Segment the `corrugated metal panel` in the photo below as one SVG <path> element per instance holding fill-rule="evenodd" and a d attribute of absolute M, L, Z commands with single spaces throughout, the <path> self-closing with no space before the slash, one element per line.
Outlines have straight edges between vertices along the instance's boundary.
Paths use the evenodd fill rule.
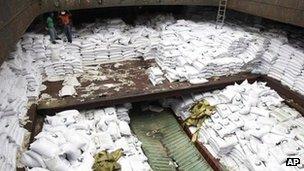
<path fill-rule="evenodd" d="M 144 151 L 146 155 L 149 159 L 149 163 L 154 170 L 162 170 L 167 171 L 172 170 L 199 171 L 212 170 L 212 169 L 193 144 L 178 123 L 174 117 L 171 112 L 165 111 L 160 113 L 146 112 L 133 111 L 131 114 L 131 128 L 142 142 L 142 146 Z M 174 166 L 174 161 L 178 166 L 176 169 Z"/>

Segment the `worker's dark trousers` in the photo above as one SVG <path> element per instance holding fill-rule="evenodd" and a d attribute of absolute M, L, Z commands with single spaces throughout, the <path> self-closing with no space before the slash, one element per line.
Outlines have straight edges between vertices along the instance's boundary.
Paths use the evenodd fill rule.
<path fill-rule="evenodd" d="M 58 38 L 57 33 L 55 28 L 48 28 L 49 34 L 50 34 L 50 38 L 52 42 L 55 42 L 55 39 Z"/>
<path fill-rule="evenodd" d="M 70 25 L 66 25 L 65 27 L 64 25 L 64 32 L 68 40 L 68 42 L 72 43 L 72 37 L 71 30 L 71 26 Z"/>

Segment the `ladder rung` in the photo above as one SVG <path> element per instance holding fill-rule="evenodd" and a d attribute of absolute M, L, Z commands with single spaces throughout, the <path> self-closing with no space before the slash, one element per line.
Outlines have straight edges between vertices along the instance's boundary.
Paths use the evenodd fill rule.
<path fill-rule="evenodd" d="M 218 13 L 217 15 L 216 22 L 219 26 L 219 24 L 222 25 L 224 24 L 225 17 L 227 4 L 227 0 L 220 0 L 219 3 Z"/>

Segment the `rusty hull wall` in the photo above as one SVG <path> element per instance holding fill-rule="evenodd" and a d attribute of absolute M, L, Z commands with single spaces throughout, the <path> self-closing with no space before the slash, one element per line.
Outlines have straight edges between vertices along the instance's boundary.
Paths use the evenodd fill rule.
<path fill-rule="evenodd" d="M 154 5 L 190 5 L 213 6 L 217 6 L 219 1 L 220 0 L 0 0 L 0 65 L 2 63 L 15 46 L 16 43 L 33 20 L 39 15 L 46 12 L 63 9 L 82 9 L 97 8 L 121 6 L 131 6 Z M 304 0 L 228 0 L 228 8 L 238 11 L 266 18 L 286 23 L 304 27 Z"/>

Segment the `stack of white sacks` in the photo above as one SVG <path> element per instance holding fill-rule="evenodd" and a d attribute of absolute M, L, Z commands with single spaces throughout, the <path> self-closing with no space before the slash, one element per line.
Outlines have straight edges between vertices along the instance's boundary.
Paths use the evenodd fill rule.
<path fill-rule="evenodd" d="M 159 67 L 151 67 L 148 69 L 149 75 L 149 79 L 151 83 L 155 86 L 163 83 L 164 80 L 165 82 L 165 78 L 163 76 L 164 74 Z"/>
<path fill-rule="evenodd" d="M 25 35 L 21 44 L 24 50 L 31 53 L 37 63 L 39 63 L 41 71 L 49 77 L 53 77 L 57 76 L 61 77 L 65 74 L 82 74 L 82 66 L 136 59 L 138 56 L 148 60 L 155 57 L 159 66 L 164 72 L 169 81 L 187 81 L 195 83 L 205 82 L 207 78 L 237 73 L 243 71 L 250 71 L 259 60 L 268 45 L 268 39 L 258 33 L 247 31 L 242 27 L 230 24 L 220 29 L 215 29 L 215 24 L 208 22 L 195 22 L 187 20 L 177 20 L 170 16 L 158 16 L 148 20 L 140 19 L 137 21 L 138 25 L 132 26 L 126 24 L 120 19 L 113 19 L 86 25 L 83 29 L 78 30 L 74 35 L 73 44 L 58 41 L 57 45 L 50 44 L 49 37 L 44 35 L 30 33 Z"/>
<path fill-rule="evenodd" d="M 74 75 L 81 74 L 82 72 L 82 67 L 81 58 L 78 52 L 69 51 L 72 49 L 67 49 L 67 46 L 63 46 L 63 44 L 54 45 L 50 44 L 48 48 L 47 59 L 51 59 L 49 61 L 45 62 L 44 68 L 45 68 L 46 75 L 49 77 L 56 76 L 60 76 L 64 77 L 66 75 Z"/>
<path fill-rule="evenodd" d="M 160 15 L 151 19 L 143 18 L 138 19 L 135 26 L 128 25 L 120 19 L 115 19 L 89 24 L 75 33 L 72 44 L 59 41 L 57 45 L 50 44 L 49 36 L 40 34 L 28 33 L 24 36 L 21 44 L 23 49 L 32 57 L 39 67 L 39 71 L 47 76 L 47 79 L 52 80 L 64 79 L 64 75 L 80 75 L 84 72 L 82 66 L 136 59 L 141 56 L 145 59 L 151 59 L 155 57 L 156 62 L 165 74 L 165 76 L 170 82 L 177 81 L 188 81 L 193 84 L 206 82 L 209 77 L 235 74 L 244 71 L 250 71 L 254 68 L 254 72 L 264 73 L 279 80 L 284 84 L 304 94 L 303 89 L 303 51 L 290 45 L 285 33 L 281 31 L 258 32 L 250 30 L 245 26 L 239 26 L 231 24 L 227 24 L 221 29 L 216 29 L 215 24 L 208 22 L 196 22 L 188 20 L 176 20 L 171 15 L 165 16 Z M 288 62 L 290 60 L 292 67 Z"/>
<path fill-rule="evenodd" d="M 143 55 L 146 53 L 150 52 L 150 35 L 150 33 L 152 37 L 156 34 L 152 34 L 155 31 L 146 27 L 142 27 L 140 26 L 133 28 L 127 25 L 120 19 L 112 19 L 114 20 L 109 20 L 102 23 L 98 23 L 91 25 L 87 26 L 85 31 L 83 30 L 81 31 L 80 38 L 83 38 L 81 42 L 81 53 L 84 65 L 91 65 L 103 63 L 115 62 L 125 60 L 130 60 L 142 56 L 149 57 L 149 55 Z"/>
<path fill-rule="evenodd" d="M 29 134 L 23 127 L 23 125 L 25 122 L 28 105 L 29 102 L 38 99 L 39 91 L 41 83 L 41 77 L 40 73 L 32 62 L 32 60 L 29 55 L 23 54 L 18 43 L 17 47 L 17 51 L 11 55 L 11 59 L 8 61 L 3 63 L 0 69 L 0 115 L 0 140 L 1 144 L 0 155 L 0 170 L 12 171 L 16 169 L 16 165 L 17 153 L 22 149 L 25 137 Z"/>
<path fill-rule="evenodd" d="M 270 39 L 270 43 L 269 47 L 262 57 L 261 63 L 259 66 L 254 72 L 265 74 L 280 81 L 284 85 L 285 85 L 294 90 L 304 95 L 304 53 L 303 48 L 293 46 L 289 44 L 287 38 L 280 33 L 267 33 L 266 36 Z"/>
<path fill-rule="evenodd" d="M 234 74 L 244 71 L 250 71 L 257 63 L 264 52 L 268 45 L 268 40 L 256 33 L 247 32 L 240 27 L 231 25 L 232 26 L 227 26 L 222 29 L 215 29 L 215 24 L 200 22 L 196 23 L 191 21 L 181 20 L 177 20 L 174 24 L 170 23 L 163 23 L 161 27 L 161 41 L 159 44 L 157 51 L 156 61 L 160 67 L 166 72 L 166 76 L 170 82 L 188 80 L 189 82 L 198 83 L 205 82 L 205 79 L 214 76 L 218 76 Z"/>
<path fill-rule="evenodd" d="M 31 100 L 34 100 L 39 96 L 40 92 L 40 87 L 42 83 L 42 77 L 39 70 L 38 65 L 35 64 L 30 54 L 28 53 L 24 53 L 21 48 L 20 44 L 18 42 L 17 46 L 17 50 L 11 55 L 13 59 L 8 61 L 7 62 L 7 63 L 12 70 L 16 75 L 24 77 L 26 79 L 27 89 L 26 93 L 28 98 Z"/>
<path fill-rule="evenodd" d="M 204 99 L 216 108 L 215 113 L 209 118 L 204 121 L 199 132 L 199 136 L 198 141 L 204 144 L 212 155 L 216 158 L 220 159 L 220 162 L 229 170 L 299 170 L 303 169 L 304 165 L 298 165 L 298 167 L 286 167 L 285 162 L 287 158 L 304 158 L 304 138 L 303 134 L 304 128 L 304 119 L 300 113 L 284 104 L 282 98 L 274 91 L 261 82 L 250 84 L 246 81 L 239 85 L 237 84 L 228 86 L 223 90 L 219 90 L 207 93 L 185 96 L 181 99 L 171 99 L 163 101 L 165 106 L 170 106 L 177 115 L 184 119 L 190 117 L 189 109 L 195 102 Z M 190 126 L 190 130 L 194 133 L 198 128 Z"/>
<path fill-rule="evenodd" d="M 26 113 L 27 98 L 25 94 L 27 90 L 26 85 L 26 78 L 18 76 L 4 63 L 0 69 L 0 76 L 1 80 L 0 87 L 0 97 L 1 95 L 0 104 L 0 125 L 1 129 L 0 134 L 2 147 L 0 151 L 0 170 L 15 170 L 16 164 L 16 160 L 17 152 L 21 147 L 26 130 L 21 127 L 20 123 L 19 118 L 21 119 Z"/>
<path fill-rule="evenodd" d="M 222 29 L 215 29 L 215 24 L 208 22 L 195 22 L 188 20 L 177 20 L 170 16 L 158 16 L 151 19 L 139 19 L 136 26 L 129 26 L 120 19 L 113 19 L 86 25 L 83 29 L 77 30 L 72 44 L 59 41 L 57 45 L 50 45 L 49 36 L 31 33 L 26 34 L 21 43 L 23 49 L 30 54 L 38 65 L 41 73 L 43 73 L 51 80 L 64 79 L 64 75 L 81 75 L 83 66 L 105 63 L 136 59 L 138 57 L 142 57 L 145 59 L 151 59 L 155 57 L 156 62 L 164 72 L 166 77 L 170 82 L 177 81 L 188 81 L 193 84 L 206 82 L 209 77 L 235 74 L 244 71 L 250 71 L 257 66 L 258 63 L 261 64 L 254 72 L 265 73 L 279 80 L 283 79 L 282 83 L 291 87 L 292 89 L 303 92 L 302 74 L 303 52 L 291 46 L 288 42 L 286 35 L 282 32 L 272 31 L 263 33 L 254 31 L 248 31 L 247 27 L 230 24 L 225 25 Z M 290 72 L 286 67 L 287 63 L 290 59 L 296 65 L 293 65 L 294 70 Z"/>
<path fill-rule="evenodd" d="M 44 74 L 48 80 L 62 80 L 65 75 L 81 75 L 82 71 L 82 60 L 80 54 L 80 47 L 75 43 L 71 44 L 60 41 L 55 45 L 50 43 L 49 36 L 30 33 L 23 35 L 21 43 L 23 50 L 31 56 L 32 56 L 34 61 L 38 66 L 40 73 Z M 77 42 L 77 40 L 74 41 Z"/>
<path fill-rule="evenodd" d="M 141 148 L 141 142 L 132 134 L 128 124 L 128 111 L 131 106 L 128 103 L 127 105 L 118 107 L 119 108 L 110 107 L 102 109 L 92 110 L 79 113 L 77 110 L 69 110 L 58 113 L 54 116 L 46 117 L 42 132 L 37 135 L 34 142 L 30 146 L 29 150 L 23 154 L 21 160 L 30 170 L 37 170 L 40 168 L 51 170 L 77 170 L 81 171 L 86 170 L 91 170 L 94 162 L 93 156 L 99 152 L 105 150 L 111 152 L 121 148 L 124 154 L 118 161 L 122 170 L 132 170 L 147 171 L 151 169 Z M 126 120 L 120 119 L 118 118 L 126 118 Z M 123 117 L 122 115 L 127 115 Z"/>

